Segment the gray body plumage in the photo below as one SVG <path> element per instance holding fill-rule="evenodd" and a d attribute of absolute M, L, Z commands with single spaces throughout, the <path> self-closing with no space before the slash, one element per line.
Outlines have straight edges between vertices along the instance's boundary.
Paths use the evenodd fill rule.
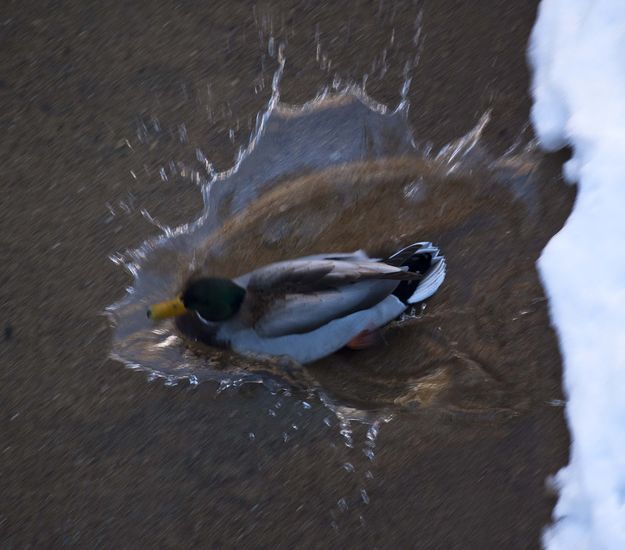
<path fill-rule="evenodd" d="M 445 260 L 431 243 L 417 243 L 400 251 L 385 261 L 370 258 L 362 251 L 346 254 L 329 254 L 310 256 L 268 265 L 235 279 L 235 283 L 246 289 L 246 295 L 241 310 L 230 320 L 220 323 L 212 323 L 200 318 L 209 329 L 215 344 L 231 348 L 238 352 L 277 356 L 288 356 L 301 363 L 309 363 L 335 352 L 363 331 L 377 329 L 397 317 L 411 304 L 431 296 L 439 287 L 445 277 Z M 419 254 L 429 254 L 432 259 L 429 269 L 424 273 L 410 272 L 407 266 L 392 265 Z M 416 287 L 409 299 L 403 300 L 392 294 L 403 280 L 413 283 Z"/>

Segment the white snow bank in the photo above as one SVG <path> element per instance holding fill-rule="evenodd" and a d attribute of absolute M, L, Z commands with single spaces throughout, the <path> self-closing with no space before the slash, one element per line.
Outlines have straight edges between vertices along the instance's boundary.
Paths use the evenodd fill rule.
<path fill-rule="evenodd" d="M 564 383 L 567 396 L 566 414 L 573 439 L 570 464 L 556 475 L 561 495 L 554 512 L 555 523 L 545 532 L 544 542 L 549 549 L 625 549 L 625 0 L 542 0 L 530 43 L 529 58 L 534 69 L 532 122 L 545 149 L 556 149 L 569 143 L 575 152 L 564 168 L 565 178 L 578 183 L 578 196 L 573 212 L 563 228 L 548 244 L 539 261 L 539 268 L 549 299 L 552 318 L 559 336 L 564 362 Z"/>

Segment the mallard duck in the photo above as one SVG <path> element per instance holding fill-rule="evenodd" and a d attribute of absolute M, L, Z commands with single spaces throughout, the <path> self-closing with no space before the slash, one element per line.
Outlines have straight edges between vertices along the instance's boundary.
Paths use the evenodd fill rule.
<path fill-rule="evenodd" d="M 411 305 L 422 301 L 434 294 L 445 278 L 446 263 L 438 248 L 427 241 L 405 247 L 384 260 L 371 258 L 362 250 L 351 253 L 314 255 L 270 264 L 233 279 L 206 277 L 191 278 L 178 298 L 150 306 L 147 316 L 154 321 L 181 315 L 194 315 L 201 323 L 202 340 L 211 345 L 230 348 L 239 353 L 289 357 L 303 364 L 318 360 L 346 346 L 355 349 L 367 347 L 375 341 L 376 331 L 400 315 Z"/>

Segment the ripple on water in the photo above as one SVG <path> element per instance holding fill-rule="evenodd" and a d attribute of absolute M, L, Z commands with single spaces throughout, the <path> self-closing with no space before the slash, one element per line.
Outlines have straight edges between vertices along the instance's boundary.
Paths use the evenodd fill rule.
<path fill-rule="evenodd" d="M 297 108 L 273 100 L 249 146 L 233 170 L 211 176 L 204 186 L 205 209 L 198 221 L 174 230 L 168 229 L 138 249 L 115 257 L 135 278 L 125 298 L 108 309 L 114 326 L 112 356 L 169 384 L 185 378 L 193 384 L 214 379 L 224 388 L 249 382 L 262 383 L 273 389 L 286 386 L 317 394 L 339 417 L 345 443 L 351 442 L 350 420 L 387 418 L 393 411 L 431 408 L 463 412 L 496 413 L 528 406 L 530 379 L 538 371 L 545 346 L 555 346 L 548 324 L 543 293 L 533 264 L 551 234 L 544 224 L 545 211 L 562 190 L 540 178 L 540 163 L 530 149 L 493 160 L 482 152 L 478 141 L 488 119 L 485 115 L 473 131 L 435 155 L 418 150 L 407 122 L 405 101 L 395 112 L 379 105 L 355 88 L 324 96 Z M 430 239 L 441 247 L 448 261 L 448 276 L 442 288 L 427 304 L 385 328 L 384 345 L 358 352 L 345 350 L 305 368 L 283 359 L 269 360 L 239 356 L 227 351 L 210 349 L 193 340 L 198 331 L 192 319 L 155 327 L 145 318 L 146 305 L 178 293 L 188 276 L 198 269 L 223 276 L 235 276 L 270 262 L 313 253 L 350 251 L 362 248 L 374 256 L 383 256 L 408 243 Z M 558 373 L 554 373 L 554 388 L 559 382 Z M 373 443 L 363 450 L 373 454 Z"/>

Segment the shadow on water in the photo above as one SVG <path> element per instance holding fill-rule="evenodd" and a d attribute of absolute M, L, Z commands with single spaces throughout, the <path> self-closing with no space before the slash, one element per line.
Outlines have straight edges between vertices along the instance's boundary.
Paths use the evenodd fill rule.
<path fill-rule="evenodd" d="M 546 313 L 546 301 L 536 273 L 535 262 L 554 230 L 543 222 L 556 198 L 573 192 L 544 179 L 540 157 L 527 146 L 494 160 L 482 151 L 479 140 L 489 117 L 485 115 L 473 131 L 436 154 L 416 144 L 407 121 L 407 102 L 391 112 L 355 88 L 321 96 L 298 108 L 279 103 L 277 85 L 268 110 L 261 118 L 248 148 L 229 172 L 213 174 L 209 165 L 203 189 L 205 207 L 200 220 L 176 229 L 163 228 L 163 234 L 114 260 L 124 265 L 135 278 L 124 299 L 108 308 L 114 327 L 112 356 L 167 382 L 215 380 L 225 387 L 250 382 L 314 393 L 344 420 L 388 418 L 395 410 L 436 410 L 460 414 L 513 414 L 530 406 L 533 400 L 547 401 L 559 394 L 557 372 L 543 396 L 531 391 L 533 376 L 549 376 L 541 371 L 541 358 L 555 346 Z M 256 359 L 205 347 L 198 340 L 194 320 L 155 326 L 146 319 L 146 305 L 177 294 L 188 277 L 199 269 L 209 274 L 233 277 L 270 262 L 321 252 L 344 252 L 364 248 L 370 255 L 383 257 L 408 243 L 430 239 L 441 247 L 448 261 L 448 278 L 435 296 L 385 329 L 383 345 L 364 351 L 342 351 L 305 368 L 282 359 Z"/>

